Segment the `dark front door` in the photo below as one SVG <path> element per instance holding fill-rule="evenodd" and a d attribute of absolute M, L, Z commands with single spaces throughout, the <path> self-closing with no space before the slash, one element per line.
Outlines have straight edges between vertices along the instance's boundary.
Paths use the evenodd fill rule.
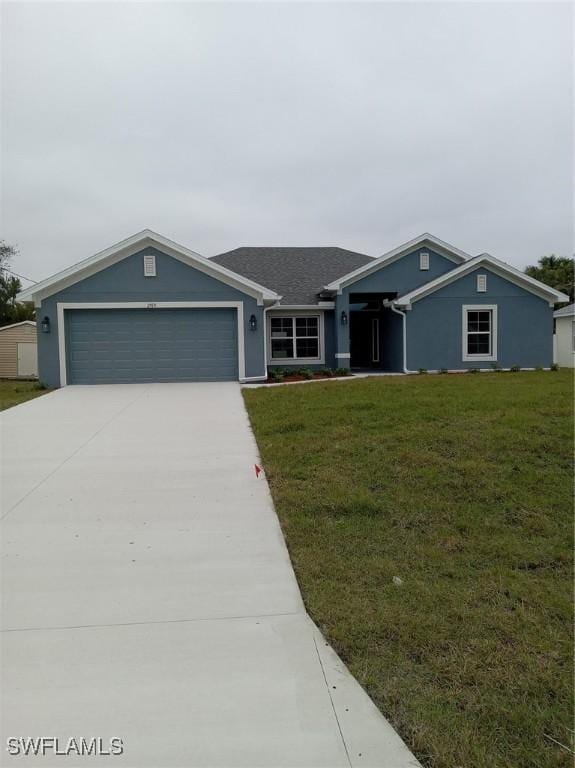
<path fill-rule="evenodd" d="M 381 368 L 381 322 L 380 313 L 371 311 L 352 311 L 350 315 L 350 340 L 351 366 L 357 368 Z"/>

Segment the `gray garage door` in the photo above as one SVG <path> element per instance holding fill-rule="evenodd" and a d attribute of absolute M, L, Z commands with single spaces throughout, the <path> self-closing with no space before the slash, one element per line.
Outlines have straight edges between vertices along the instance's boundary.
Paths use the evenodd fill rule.
<path fill-rule="evenodd" d="M 66 311 L 67 365 L 68 382 L 79 384 L 108 383 L 238 380 L 237 343 L 237 317 L 234 309 L 115 309 L 89 310 L 70 310 Z"/>

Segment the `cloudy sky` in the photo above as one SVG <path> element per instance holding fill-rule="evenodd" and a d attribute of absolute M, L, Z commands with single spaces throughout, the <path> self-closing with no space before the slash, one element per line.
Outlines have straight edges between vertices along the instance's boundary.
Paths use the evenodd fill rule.
<path fill-rule="evenodd" d="M 337 245 L 377 255 L 426 230 L 472 254 L 487 251 L 521 268 L 550 252 L 566 255 L 572 253 L 573 159 L 572 7 L 568 4 L 540 3 L 116 3 L 3 3 L 2 17 L 2 238 L 19 245 L 21 254 L 12 267 L 37 281 L 147 226 L 207 256 L 241 245 Z"/>

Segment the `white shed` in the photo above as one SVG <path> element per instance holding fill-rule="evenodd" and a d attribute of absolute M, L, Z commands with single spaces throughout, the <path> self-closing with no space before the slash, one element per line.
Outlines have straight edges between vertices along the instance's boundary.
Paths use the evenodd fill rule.
<path fill-rule="evenodd" d="M 555 326 L 555 362 L 561 367 L 575 367 L 575 302 L 554 312 Z"/>
<path fill-rule="evenodd" d="M 36 323 L 32 321 L 23 321 L 11 325 L 0 327 L 0 378 L 36 378 L 38 375 Z"/>

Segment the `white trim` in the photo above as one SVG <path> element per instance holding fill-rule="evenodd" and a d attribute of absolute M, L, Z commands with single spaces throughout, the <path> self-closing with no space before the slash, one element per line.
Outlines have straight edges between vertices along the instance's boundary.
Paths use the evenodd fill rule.
<path fill-rule="evenodd" d="M 325 286 L 324 290 L 340 292 L 342 288 L 374 272 L 411 252 L 419 246 L 429 244 L 433 250 L 457 264 L 471 259 L 470 255 L 458 249 L 428 233 L 425 233 L 403 244 L 332 282 Z"/>
<path fill-rule="evenodd" d="M 487 273 L 480 273 L 476 275 L 476 292 L 481 293 L 487 293 Z"/>
<path fill-rule="evenodd" d="M 467 362 L 478 362 L 497 361 L 497 355 L 498 325 L 497 314 L 498 306 L 495 304 L 474 304 L 472 305 L 462 305 L 462 361 Z M 479 354 L 469 354 L 467 350 L 468 332 L 467 313 L 470 311 L 491 311 L 491 327 L 490 331 L 491 347 L 491 351 L 489 355 Z"/>
<path fill-rule="evenodd" d="M 419 267 L 420 271 L 429 271 L 430 266 L 429 257 L 429 252 L 421 251 L 419 255 Z"/>
<path fill-rule="evenodd" d="M 136 253 L 146 247 L 152 246 L 194 268 L 257 299 L 260 305 L 267 301 L 277 301 L 280 297 L 274 292 L 200 255 L 149 229 L 140 232 L 18 293 L 18 301 L 34 301 L 38 307 L 42 299 L 62 290 Z"/>
<path fill-rule="evenodd" d="M 313 310 L 316 312 L 329 310 L 335 308 L 335 302 L 331 301 L 326 301 L 315 304 L 299 304 L 295 305 L 283 304 L 274 305 L 268 308 L 274 311 Z"/>
<path fill-rule="evenodd" d="M 29 321 L 25 320 L 27 321 L 22 321 L 8 325 L 2 326 L 0 328 L 0 332 L 12 328 L 24 325 L 27 325 L 36 326 L 36 322 L 32 321 Z"/>
<path fill-rule="evenodd" d="M 72 302 L 57 302 L 58 342 L 60 377 L 60 387 L 67 386 L 65 321 L 64 314 L 65 310 L 84 309 L 147 309 L 151 310 L 175 308 L 180 309 L 190 309 L 231 308 L 237 310 L 238 362 L 238 373 L 240 382 L 245 380 L 245 364 L 244 313 L 243 302 L 221 301 L 205 302 L 200 301 L 196 302 L 99 302 L 86 303 Z"/>
<path fill-rule="evenodd" d="M 338 359 L 350 359 L 351 357 L 351 353 L 335 353 L 335 358 Z"/>
<path fill-rule="evenodd" d="M 324 315 L 322 311 L 302 310 L 297 310 L 285 312 L 283 307 L 273 307 L 267 312 L 266 331 L 267 344 L 266 347 L 266 356 L 267 364 L 277 366 L 303 364 L 307 363 L 312 364 L 325 364 L 325 345 L 324 322 Z M 311 358 L 298 357 L 296 358 L 272 358 L 271 349 L 272 349 L 271 338 L 271 318 L 281 317 L 293 318 L 302 317 L 318 317 L 318 348 L 319 356 Z M 297 337 L 293 336 L 293 342 L 295 343 Z"/>
<path fill-rule="evenodd" d="M 505 279 L 546 300 L 552 305 L 557 302 L 568 301 L 568 296 L 532 278 L 509 265 L 488 254 L 481 254 L 437 278 L 395 300 L 396 305 L 410 309 L 413 303 L 468 274 L 481 265 L 487 266 L 492 272 Z"/>

